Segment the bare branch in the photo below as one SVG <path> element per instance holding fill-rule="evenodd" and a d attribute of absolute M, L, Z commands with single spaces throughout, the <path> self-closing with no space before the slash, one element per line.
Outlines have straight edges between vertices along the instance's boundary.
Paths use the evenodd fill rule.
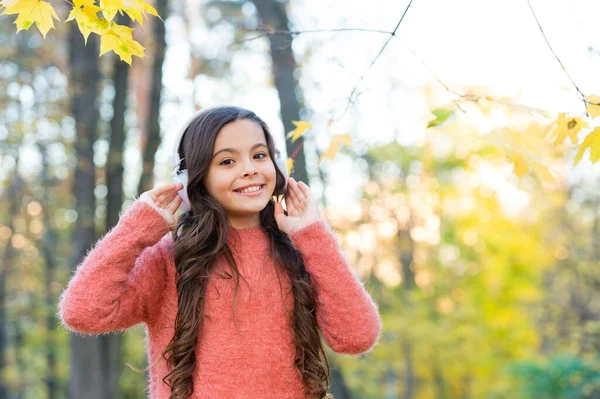
<path fill-rule="evenodd" d="M 563 70 L 580 95 L 583 102 L 586 107 L 586 114 L 589 118 L 589 114 L 587 111 L 587 105 L 591 103 L 585 98 L 585 94 L 581 91 L 568 72 L 564 66 L 560 59 L 556 53 L 553 49 L 549 42 L 530 2 L 530 0 L 527 0 L 527 2 L 536 22 L 541 33 L 549 48 L 557 60 Z M 599 104 L 592 103 L 592 104 L 599 105 Z"/>
<path fill-rule="evenodd" d="M 413 0 L 410 1 L 403 13 L 394 30 L 390 33 L 390 37 L 388 39 L 384 44 L 365 72 L 361 76 L 358 82 L 352 90 L 348 99 L 347 106 L 340 117 L 333 119 L 337 121 L 342 118 L 346 113 L 349 109 L 351 105 L 356 101 L 353 99 L 359 85 L 381 55 L 391 40 L 392 38 L 396 37 L 396 33 L 400 25 L 412 4 Z"/>
<path fill-rule="evenodd" d="M 381 30 L 366 29 L 362 28 L 345 28 L 323 29 L 319 29 L 298 31 L 276 30 L 272 30 L 262 25 L 259 29 L 244 29 L 244 31 L 249 32 L 258 32 L 261 34 L 246 39 L 238 40 L 232 44 L 238 44 L 258 39 L 264 37 L 282 34 L 282 35 L 286 35 L 297 36 L 302 34 L 311 33 L 339 32 L 357 31 L 362 32 L 378 33 L 382 34 L 391 35 L 394 33 L 393 32 Z"/>
<path fill-rule="evenodd" d="M 364 73 L 360 77 L 357 83 L 353 88 L 348 98 L 346 108 L 338 118 L 332 119 L 333 122 L 340 120 L 357 100 L 362 93 L 358 93 L 358 88 L 366 76 L 388 45 L 392 38 L 396 38 L 418 59 L 445 90 L 461 99 L 453 101 L 459 110 L 465 112 L 460 106 L 460 100 L 479 104 L 479 101 L 483 99 L 495 102 L 501 105 L 515 107 L 530 112 L 536 112 L 541 114 L 548 115 L 548 111 L 515 103 L 510 103 L 492 98 L 488 96 L 479 96 L 472 93 L 462 94 L 452 89 L 441 80 L 422 59 L 399 38 L 397 31 L 412 4 L 413 0 L 411 0 L 407 6 L 393 31 L 358 28 L 348 28 L 318 29 L 298 31 L 279 30 L 271 29 L 263 25 L 254 30 L 246 29 L 247 32 L 258 32 L 259 35 L 238 41 L 232 44 L 239 44 L 265 37 L 276 35 L 285 35 L 293 37 L 308 33 L 350 32 L 354 31 L 389 35 L 389 37 Z M 545 34 L 529 1 L 527 0 L 530 8 L 541 32 L 548 46 L 574 86 L 581 97 L 585 105 L 590 104 L 600 105 L 587 100 L 584 94 L 575 83 L 554 51 L 548 41 Z M 590 52 L 596 52 L 600 54 L 597 50 L 590 47 Z M 291 39 L 287 45 L 291 44 Z"/>

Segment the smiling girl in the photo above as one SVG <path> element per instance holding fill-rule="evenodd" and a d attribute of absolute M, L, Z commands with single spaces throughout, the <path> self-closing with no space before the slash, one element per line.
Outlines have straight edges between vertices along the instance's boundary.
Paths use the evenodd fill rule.
<path fill-rule="evenodd" d="M 98 241 L 79 266 L 60 299 L 59 316 L 67 329 L 81 333 L 96 334 L 126 329 L 144 322 L 146 333 L 146 349 L 150 366 L 150 397 L 158 399 L 203 398 L 299 399 L 328 397 L 330 373 L 321 338 L 334 352 L 357 355 L 368 352 L 375 346 L 382 327 L 377 307 L 348 263 L 308 186 L 287 176 L 278 166 L 274 141 L 266 124 L 252 112 L 238 107 L 215 107 L 198 112 L 186 129 L 177 151 L 181 162 L 180 169 L 188 172 L 187 187 L 180 183 L 165 185 L 143 193 L 120 218 L 119 223 Z M 183 202 L 187 211 L 178 218 L 174 215 Z M 284 196 L 286 211 L 276 199 Z"/>

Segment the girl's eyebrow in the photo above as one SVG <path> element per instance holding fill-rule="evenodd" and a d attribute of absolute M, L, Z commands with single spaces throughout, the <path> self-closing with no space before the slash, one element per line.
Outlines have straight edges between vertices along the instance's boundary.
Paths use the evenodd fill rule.
<path fill-rule="evenodd" d="M 213 158 L 215 158 L 219 153 L 224 152 L 239 153 L 239 151 L 233 148 L 223 148 L 225 149 L 221 149 L 214 153 Z M 267 149 L 268 149 L 267 145 L 263 143 L 257 143 L 252 146 L 250 150 L 252 151 L 253 150 L 261 146 Z"/>

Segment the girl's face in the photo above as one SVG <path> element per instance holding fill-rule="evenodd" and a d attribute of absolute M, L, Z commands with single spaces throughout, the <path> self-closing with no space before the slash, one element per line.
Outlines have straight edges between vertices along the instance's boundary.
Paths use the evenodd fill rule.
<path fill-rule="evenodd" d="M 259 124 L 254 121 L 244 119 L 229 123 L 222 128 L 216 138 L 213 150 L 213 156 L 208 171 L 203 180 L 204 185 L 211 196 L 225 209 L 231 225 L 235 228 L 255 227 L 260 225 L 259 212 L 264 209 L 271 198 L 275 188 L 276 178 L 275 166 L 269 154 L 264 132 Z M 251 192 L 241 192 L 245 188 L 249 188 Z"/>

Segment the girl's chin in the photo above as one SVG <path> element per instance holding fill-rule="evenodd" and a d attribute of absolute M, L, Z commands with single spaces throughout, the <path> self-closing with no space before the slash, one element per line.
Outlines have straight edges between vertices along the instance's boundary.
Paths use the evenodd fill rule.
<path fill-rule="evenodd" d="M 271 199 L 271 198 L 266 195 L 262 195 L 258 197 L 237 198 L 231 203 L 229 208 L 233 210 L 237 210 L 241 212 L 259 212 L 264 209 Z"/>

